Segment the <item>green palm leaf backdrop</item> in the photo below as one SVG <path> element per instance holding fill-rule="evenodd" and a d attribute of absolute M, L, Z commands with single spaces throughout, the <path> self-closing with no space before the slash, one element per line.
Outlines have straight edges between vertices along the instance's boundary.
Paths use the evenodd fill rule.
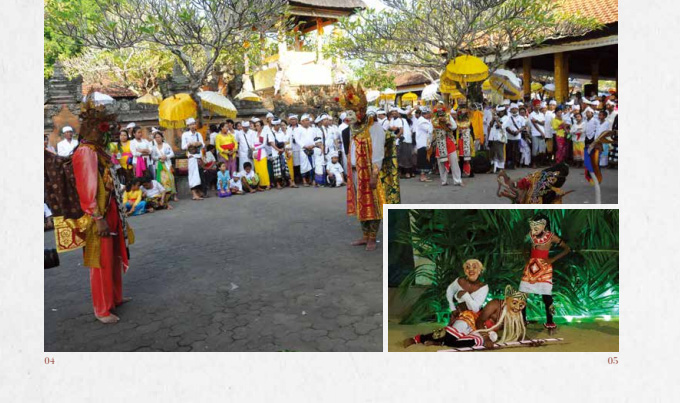
<path fill-rule="evenodd" d="M 618 270 L 619 250 L 619 210 L 587 209 L 549 209 L 545 210 L 517 209 L 487 210 L 483 209 L 437 210 L 411 209 L 408 215 L 390 209 L 389 222 L 391 227 L 388 254 L 403 253 L 402 248 L 412 249 L 417 264 L 407 274 L 399 287 L 401 296 L 414 287 L 425 287 L 421 295 L 402 318 L 401 324 L 411 324 L 426 321 L 448 321 L 449 312 L 445 292 L 449 284 L 462 273 L 462 264 L 467 259 L 476 258 L 483 262 L 486 269 L 481 279 L 490 286 L 489 299 L 500 297 L 505 286 L 509 284 L 518 287 L 524 267 L 530 255 L 529 220 L 534 214 L 541 212 L 550 218 L 552 231 L 562 238 L 572 249 L 572 253 L 554 263 L 553 288 L 557 322 L 585 321 L 600 317 L 606 320 L 619 315 L 619 274 Z M 544 319 L 544 310 L 539 296 L 530 295 L 527 315 L 531 319 Z M 408 220 L 409 224 L 391 226 L 393 220 Z M 551 256 L 558 252 L 554 248 Z"/>

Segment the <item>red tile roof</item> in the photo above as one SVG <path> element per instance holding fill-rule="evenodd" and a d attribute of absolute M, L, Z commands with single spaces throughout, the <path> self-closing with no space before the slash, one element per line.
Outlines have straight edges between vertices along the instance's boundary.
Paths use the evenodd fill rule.
<path fill-rule="evenodd" d="M 568 13 L 579 13 L 584 17 L 593 17 L 603 24 L 618 23 L 618 0 L 564 0 L 563 9 Z"/>

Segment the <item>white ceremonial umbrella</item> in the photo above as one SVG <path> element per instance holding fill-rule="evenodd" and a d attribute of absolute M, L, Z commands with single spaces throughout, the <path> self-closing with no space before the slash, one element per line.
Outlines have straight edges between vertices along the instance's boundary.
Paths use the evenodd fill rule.
<path fill-rule="evenodd" d="M 108 95 L 98 92 L 93 92 L 92 95 L 95 105 L 109 105 L 114 103 L 115 101 L 113 98 Z M 84 96 L 82 102 L 87 102 L 87 96 L 88 95 Z"/>
<path fill-rule="evenodd" d="M 549 83 L 544 86 L 543 89 L 547 91 L 554 92 L 555 90 L 555 84 L 553 83 Z"/>
<path fill-rule="evenodd" d="M 367 90 L 366 96 L 367 102 L 372 102 L 378 99 L 380 95 L 380 91 L 374 90 L 369 90 L 368 92 Z"/>
<path fill-rule="evenodd" d="M 213 112 L 228 118 L 235 118 L 237 114 L 237 109 L 229 99 L 222 94 L 212 91 L 203 91 L 198 93 L 199 98 L 200 97 L 205 108 Z"/>
<path fill-rule="evenodd" d="M 439 87 L 439 80 L 438 80 L 433 83 L 428 85 L 424 88 L 422 92 L 421 99 L 425 101 L 440 100 L 441 98 L 438 93 Z"/>

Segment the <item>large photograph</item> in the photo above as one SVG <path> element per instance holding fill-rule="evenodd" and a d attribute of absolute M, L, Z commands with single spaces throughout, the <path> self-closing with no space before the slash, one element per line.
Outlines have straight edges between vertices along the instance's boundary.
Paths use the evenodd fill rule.
<path fill-rule="evenodd" d="M 44 34 L 44 218 L 45 277 L 45 349 L 49 351 L 380 351 L 382 347 L 381 270 L 383 206 L 393 204 L 454 203 L 573 204 L 618 203 L 617 87 L 618 7 L 616 2 L 503 0 L 499 1 L 305 0 L 46 0 Z"/>
<path fill-rule="evenodd" d="M 388 318 L 389 351 L 600 351 L 617 352 L 619 347 L 619 210 L 575 209 L 553 210 L 467 210 L 389 209 L 388 254 L 389 289 Z"/>

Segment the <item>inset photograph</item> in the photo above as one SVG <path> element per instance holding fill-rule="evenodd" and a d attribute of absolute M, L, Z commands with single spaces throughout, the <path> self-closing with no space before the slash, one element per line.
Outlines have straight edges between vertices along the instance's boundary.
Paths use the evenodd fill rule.
<path fill-rule="evenodd" d="M 619 352 L 619 211 L 614 209 L 438 209 L 391 209 L 388 213 L 388 352 L 430 351 L 461 352 L 483 351 L 584 352 Z"/>

